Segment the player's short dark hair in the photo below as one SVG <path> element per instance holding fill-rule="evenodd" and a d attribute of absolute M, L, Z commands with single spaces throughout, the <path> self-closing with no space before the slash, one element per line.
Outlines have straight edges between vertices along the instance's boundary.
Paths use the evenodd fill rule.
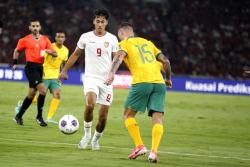
<path fill-rule="evenodd" d="M 37 18 L 31 18 L 29 21 L 29 25 L 33 22 L 39 22 L 40 24 L 40 20 Z"/>
<path fill-rule="evenodd" d="M 94 19 L 99 16 L 103 16 L 107 21 L 109 18 L 109 12 L 107 10 L 103 9 L 98 9 L 94 11 Z"/>
<path fill-rule="evenodd" d="M 41 21 L 37 18 L 32 18 L 28 21 L 31 22 L 37 22 L 35 21 L 39 22 Z"/>
<path fill-rule="evenodd" d="M 58 31 L 57 30 L 55 34 L 60 33 L 64 34 L 65 35 L 66 35 L 65 31 L 59 30 Z"/>
<path fill-rule="evenodd" d="M 131 23 L 127 22 L 122 22 L 121 24 L 120 22 L 119 29 L 122 28 L 129 27 L 133 29 L 133 25 Z"/>

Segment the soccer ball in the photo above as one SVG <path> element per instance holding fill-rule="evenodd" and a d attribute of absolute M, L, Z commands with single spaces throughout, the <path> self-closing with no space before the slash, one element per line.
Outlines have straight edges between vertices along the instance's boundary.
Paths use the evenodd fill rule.
<path fill-rule="evenodd" d="M 77 118 L 72 115 L 64 115 L 60 120 L 58 126 L 61 132 L 65 134 L 72 134 L 76 132 L 77 132 L 77 131 L 79 128 L 79 123 L 77 119 Z"/>

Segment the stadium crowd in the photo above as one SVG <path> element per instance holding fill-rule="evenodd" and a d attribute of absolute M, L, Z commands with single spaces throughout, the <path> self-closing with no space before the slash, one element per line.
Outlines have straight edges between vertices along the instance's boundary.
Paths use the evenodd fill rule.
<path fill-rule="evenodd" d="M 239 79 L 243 78 L 243 73 L 244 69 L 250 68 L 250 22 L 248 21 L 250 16 L 250 1 L 245 1 L 223 0 L 218 1 L 206 0 L 154 0 L 140 1 L 132 0 L 127 1 L 119 0 L 102 0 L 103 7 L 108 8 L 118 24 L 122 21 L 128 21 L 133 24 L 138 35 L 152 40 L 167 55 L 168 55 L 172 65 L 172 69 L 175 75 L 184 75 Z M 64 30 L 67 35 L 66 45 L 73 51 L 79 36 L 83 32 L 89 31 L 92 26 L 92 13 L 95 6 L 93 1 L 55 0 L 42 1 L 36 0 L 31 1 L 27 0 L 17 1 L 8 0 L 4 3 L 0 3 L 1 19 L 4 25 L 4 28 L 0 38 L 0 63 L 11 63 L 13 50 L 19 38 L 28 32 L 23 25 L 27 23 L 30 17 L 37 16 L 41 20 L 44 34 L 53 37 L 55 31 L 60 30 Z M 84 60 L 82 57 L 76 65 L 76 68 L 82 69 L 84 65 Z"/>

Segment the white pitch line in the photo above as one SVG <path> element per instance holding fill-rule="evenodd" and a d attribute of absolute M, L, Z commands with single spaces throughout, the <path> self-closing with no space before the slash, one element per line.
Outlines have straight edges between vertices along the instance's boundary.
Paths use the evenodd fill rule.
<path fill-rule="evenodd" d="M 184 153 L 176 152 L 162 151 L 158 151 L 159 153 L 175 155 L 184 156 L 202 157 L 214 158 L 225 159 L 234 159 L 244 161 L 250 161 L 250 158 L 246 158 L 230 156 L 226 156 L 208 155 L 202 154 Z M 21 142 L 32 143 L 37 144 L 41 144 L 62 145 L 73 146 L 77 146 L 77 144 L 68 143 L 50 142 L 36 141 L 24 140 L 14 139 L 4 138 L 0 138 L 0 140 L 10 141 Z M 104 148 L 125 150 L 132 150 L 128 148 L 113 147 L 107 146 L 101 146 Z"/>

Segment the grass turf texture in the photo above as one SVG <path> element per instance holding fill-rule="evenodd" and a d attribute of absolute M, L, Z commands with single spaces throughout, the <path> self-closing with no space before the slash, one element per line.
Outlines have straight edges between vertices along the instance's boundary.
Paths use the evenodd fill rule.
<path fill-rule="evenodd" d="M 4 82 L 0 81 L 0 88 L 0 165 L 4 167 L 18 167 L 29 166 L 36 167 L 41 166 L 46 167 L 69 166 L 67 167 L 80 166 L 106 166 L 110 167 L 135 166 L 137 167 L 152 166 L 156 165 L 147 163 L 147 157 L 140 157 L 135 160 L 128 160 L 127 156 L 131 151 L 134 146 L 125 128 L 122 120 L 123 106 L 128 90 L 114 90 L 114 100 L 110 109 L 107 126 L 100 143 L 102 147 L 101 151 L 83 150 L 78 150 L 76 145 L 80 140 L 82 136 L 82 122 L 84 107 L 83 92 L 81 86 L 72 86 L 64 85 L 62 88 L 62 99 L 58 110 L 55 116 L 56 121 L 65 114 L 71 114 L 77 117 L 81 125 L 79 130 L 76 134 L 70 135 L 65 135 L 61 133 L 56 125 L 50 124 L 45 128 L 38 126 L 35 120 L 36 112 L 36 105 L 33 104 L 24 115 L 24 126 L 17 126 L 12 120 L 14 113 L 14 109 L 17 101 L 24 98 L 27 92 L 27 83 Z M 250 98 L 245 96 L 235 96 L 199 94 L 168 92 L 166 100 L 166 110 L 164 127 L 165 131 L 159 150 L 160 161 L 156 166 L 173 167 L 199 167 L 203 166 L 214 167 L 233 167 L 250 166 Z M 142 139 L 149 150 L 151 146 L 151 119 L 144 114 L 138 114 L 137 119 L 141 131 Z M 44 110 L 44 119 L 46 117 L 49 106 L 51 95 L 47 94 Z M 97 105 L 94 112 L 94 125 L 96 124 L 97 114 Z M 94 131 L 94 127 L 92 127 L 92 132 Z"/>

